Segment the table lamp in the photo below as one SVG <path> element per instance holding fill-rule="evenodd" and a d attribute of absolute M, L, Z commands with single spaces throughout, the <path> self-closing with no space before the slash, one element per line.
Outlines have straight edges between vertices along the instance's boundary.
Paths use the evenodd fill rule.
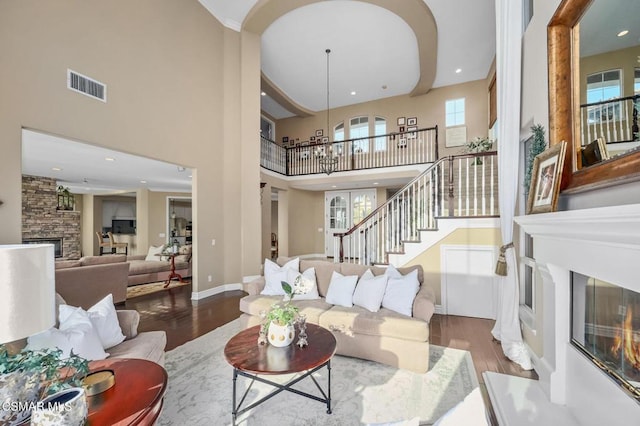
<path fill-rule="evenodd" d="M 48 329 L 55 325 L 55 283 L 54 246 L 50 244 L 25 244 L 23 245 L 0 245 L 0 344 L 16 341 Z"/>

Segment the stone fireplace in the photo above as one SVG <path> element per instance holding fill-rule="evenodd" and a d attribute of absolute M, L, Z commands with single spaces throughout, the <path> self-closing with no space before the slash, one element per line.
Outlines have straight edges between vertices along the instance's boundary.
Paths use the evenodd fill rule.
<path fill-rule="evenodd" d="M 638 297 L 640 290 L 640 204 L 569 211 L 518 217 L 516 221 L 533 239 L 536 265 L 542 279 L 543 307 L 543 355 L 535 364 L 540 386 L 551 403 L 565 407 L 580 425 L 628 425 L 630 420 L 640 417 L 640 405 L 633 391 L 638 384 L 638 368 L 625 359 L 624 346 L 640 344 L 637 321 L 640 316 Z M 632 331 L 624 331 L 626 322 Z"/>

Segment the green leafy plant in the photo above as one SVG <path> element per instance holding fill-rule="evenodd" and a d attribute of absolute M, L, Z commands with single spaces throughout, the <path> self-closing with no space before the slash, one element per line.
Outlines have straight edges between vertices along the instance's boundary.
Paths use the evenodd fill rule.
<path fill-rule="evenodd" d="M 526 162 L 526 167 L 524 181 L 525 192 L 528 192 L 532 177 L 533 162 L 535 157 L 546 150 L 547 144 L 545 140 L 545 130 L 543 126 L 539 124 L 531 126 L 531 130 L 533 134 L 533 140 L 530 146 Z"/>
<path fill-rule="evenodd" d="M 26 350 L 13 354 L 4 345 L 0 345 L 0 375 L 21 372 L 25 374 L 32 374 L 38 376 L 43 386 L 41 390 L 41 398 L 67 388 L 81 386 L 82 380 L 87 374 L 89 370 L 87 360 L 72 353 L 68 358 L 62 358 L 62 351 L 58 349 Z"/>
<path fill-rule="evenodd" d="M 464 150 L 465 153 L 480 153 L 488 151 L 493 147 L 493 141 L 487 137 L 476 137 L 476 138 L 466 143 Z M 473 164 L 482 164 L 482 158 L 476 158 Z"/>
<path fill-rule="evenodd" d="M 274 304 L 266 315 L 265 320 L 267 326 L 272 322 L 278 325 L 283 326 L 293 323 L 297 317 L 299 310 L 296 306 L 292 305 L 291 301 L 296 293 L 288 283 L 284 281 L 281 281 L 281 285 L 283 289 L 288 297 L 288 300 L 284 303 L 278 303 Z"/>

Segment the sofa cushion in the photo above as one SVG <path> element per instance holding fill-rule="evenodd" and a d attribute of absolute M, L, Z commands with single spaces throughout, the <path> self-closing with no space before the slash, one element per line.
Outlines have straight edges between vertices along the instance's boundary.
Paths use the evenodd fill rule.
<path fill-rule="evenodd" d="M 300 269 L 303 270 L 313 267 L 315 267 L 316 279 L 318 287 L 319 296 L 326 297 L 333 271 L 340 272 L 340 265 L 341 264 L 318 260 L 306 260 L 302 259 L 300 263 Z"/>
<path fill-rule="evenodd" d="M 260 311 L 268 312 L 273 304 L 281 302 L 281 296 L 250 295 L 240 299 L 240 308 L 241 312 L 254 316 L 260 316 Z M 305 314 L 309 323 L 318 324 L 320 315 L 332 307 L 322 299 L 310 300 L 294 300 L 292 304 L 298 307 L 301 314 Z"/>
<path fill-rule="evenodd" d="M 382 336 L 422 342 L 428 341 L 429 333 L 429 327 L 428 323 L 421 320 L 408 317 L 384 308 L 375 313 L 369 311 L 364 308 L 358 306 L 354 306 L 350 308 L 339 306 L 334 306 L 320 316 L 320 320 L 319 325 L 330 330 L 343 332 L 349 335 L 358 334 L 362 334 L 374 336 Z M 374 347 L 370 350 L 377 350 Z"/>
<path fill-rule="evenodd" d="M 113 255 L 93 256 L 85 256 L 80 259 L 81 266 L 85 266 L 103 264 L 118 263 L 126 261 L 126 255 L 122 254 L 111 254 Z"/>
<path fill-rule="evenodd" d="M 357 275 L 346 276 L 334 271 L 332 275 L 326 298 L 327 303 L 348 307 L 353 306 L 353 294 L 357 283 L 358 277 Z"/>
<path fill-rule="evenodd" d="M 123 334 L 119 323 L 118 318 L 113 302 L 113 296 L 109 294 L 86 311 L 101 341 L 103 349 L 107 349 L 120 343 L 126 338 Z"/>
<path fill-rule="evenodd" d="M 261 293 L 264 295 L 285 295 L 285 293 L 281 283 L 288 281 L 288 270 L 293 270 L 298 273 L 299 269 L 299 258 L 294 258 L 286 263 L 282 266 L 280 266 L 276 263 L 268 259 L 265 259 L 264 268 L 265 286 Z"/>
<path fill-rule="evenodd" d="M 166 261 L 159 262 L 157 261 L 135 260 L 131 260 L 129 263 L 129 275 L 138 275 L 152 273 L 157 272 L 170 271 L 170 263 Z"/>
<path fill-rule="evenodd" d="M 388 276 L 384 275 L 378 276 L 374 276 L 370 270 L 367 270 L 359 279 L 353 294 L 353 304 L 364 308 L 372 312 L 376 312 L 380 309 L 387 285 Z"/>
<path fill-rule="evenodd" d="M 417 278 L 418 271 L 414 270 L 403 276 L 391 264 L 385 274 L 389 277 L 382 302 L 383 307 L 408 316 L 412 316 L 412 308 L 414 300 L 420 288 L 420 285 Z"/>
<path fill-rule="evenodd" d="M 55 261 L 55 268 L 56 270 L 60 269 L 64 269 L 82 266 L 80 260 L 62 260 L 60 261 Z"/>
<path fill-rule="evenodd" d="M 164 350 L 166 346 L 166 333 L 162 331 L 139 332 L 135 339 L 127 340 L 109 349 L 111 358 L 131 358 L 146 359 L 157 363 L 163 366 L 164 356 Z"/>
<path fill-rule="evenodd" d="M 163 256 L 159 256 L 161 255 L 164 248 L 164 246 L 153 246 L 153 245 L 149 247 L 148 252 L 144 260 L 147 261 L 163 261 L 168 260 Z"/>
<path fill-rule="evenodd" d="M 176 269 L 177 267 L 177 263 L 180 262 L 185 262 L 185 263 L 190 261 L 192 254 L 192 245 L 181 245 L 178 250 L 178 254 L 175 258 L 176 264 Z"/>

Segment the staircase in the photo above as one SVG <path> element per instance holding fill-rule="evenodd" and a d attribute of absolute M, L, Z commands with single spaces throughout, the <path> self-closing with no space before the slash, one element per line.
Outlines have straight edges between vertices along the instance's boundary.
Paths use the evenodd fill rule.
<path fill-rule="evenodd" d="M 442 158 L 434 163 L 359 223 L 346 232 L 334 234 L 334 253 L 339 253 L 334 261 L 369 265 L 388 264 L 390 255 L 405 254 L 407 243 L 420 243 L 429 234 L 439 230 L 438 221 L 443 218 L 485 218 L 498 216 L 498 198 L 497 153 L 493 152 L 460 155 Z"/>

